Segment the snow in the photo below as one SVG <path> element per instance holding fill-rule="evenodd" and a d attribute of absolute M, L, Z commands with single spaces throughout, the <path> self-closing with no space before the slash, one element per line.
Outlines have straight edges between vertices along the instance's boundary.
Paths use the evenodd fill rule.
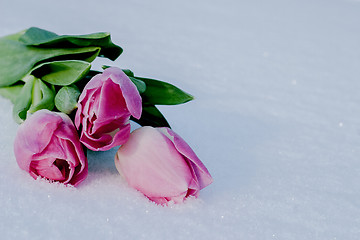
<path fill-rule="evenodd" d="M 360 239 L 360 160 L 360 66 L 360 0 L 303 0 L 243 1 L 229 0 L 219 1 L 187 0 L 176 2 L 157 0 L 151 1 L 43 1 L 2 0 L 0 4 L 0 37 L 33 26 L 41 27 L 62 34 L 77 34 L 110 31 L 115 42 L 124 48 L 124 54 L 114 63 L 103 60 L 96 62 L 96 68 L 105 63 L 132 69 L 136 74 L 168 81 L 194 95 L 195 101 L 180 106 L 160 107 L 175 131 L 185 139 L 208 168 L 214 179 L 214 183 L 202 190 L 198 199 L 190 199 L 183 204 L 165 207 L 157 206 L 127 185 L 116 171 L 113 161 L 116 149 L 104 153 L 89 152 L 89 178 L 76 189 L 33 179 L 17 167 L 12 146 L 17 127 L 11 116 L 12 107 L 9 101 L 0 98 L 0 231 L 3 239 L 259 239 L 325 239 Z"/>

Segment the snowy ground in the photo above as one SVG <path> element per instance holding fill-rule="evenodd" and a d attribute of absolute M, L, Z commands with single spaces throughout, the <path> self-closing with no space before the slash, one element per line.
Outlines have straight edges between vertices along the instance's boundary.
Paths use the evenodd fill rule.
<path fill-rule="evenodd" d="M 0 0 L 0 36 L 6 35 L 35 25 L 61 34 L 78 34 L 105 31 L 111 32 L 114 41 L 125 49 L 123 55 L 115 62 L 116 66 L 132 69 L 137 75 L 157 78 L 171 82 L 196 96 L 195 101 L 181 106 L 161 108 L 175 130 L 192 146 L 214 177 L 214 183 L 202 191 L 199 199 L 192 199 L 181 205 L 163 207 L 153 204 L 139 193 L 129 188 L 117 173 L 113 163 L 114 150 L 104 153 L 89 153 L 89 178 L 76 189 L 34 180 L 18 168 L 13 154 L 12 145 L 17 126 L 12 120 L 10 102 L 0 98 L 0 227 L 1 239 L 250 239 L 265 240 L 269 239 L 354 240 L 360 238 L 360 69 L 360 1 L 342 0 L 204 1 L 96 1 L 34 1 Z"/>

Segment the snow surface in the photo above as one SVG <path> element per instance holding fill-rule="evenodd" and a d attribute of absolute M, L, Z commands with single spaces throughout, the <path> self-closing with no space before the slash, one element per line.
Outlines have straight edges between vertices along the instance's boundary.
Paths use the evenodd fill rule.
<path fill-rule="evenodd" d="M 69 1 L 36 1 L 0 0 L 0 37 L 33 26 L 37 26 L 62 34 L 82 34 L 103 31 L 111 31 L 114 42 L 122 46 L 125 51 L 113 65 L 132 69 L 137 75 L 156 78 L 171 82 L 194 95 L 195 101 L 179 106 L 160 107 L 174 129 L 190 144 L 214 177 L 214 183 L 202 191 L 198 199 L 190 199 L 184 204 L 165 207 L 157 206 L 126 185 L 114 167 L 113 159 L 116 149 L 103 153 L 89 152 L 89 178 L 76 189 L 33 179 L 18 168 L 13 154 L 12 145 L 17 127 L 11 116 L 12 107 L 9 101 L 0 98 L 0 227 L 1 239 L 259 239 L 306 239 L 351 240 L 360 239 L 360 44 L 360 1 L 350 0 L 262 0 L 184 1 Z M 96 62 L 97 66 L 113 63 L 104 60 Z"/>

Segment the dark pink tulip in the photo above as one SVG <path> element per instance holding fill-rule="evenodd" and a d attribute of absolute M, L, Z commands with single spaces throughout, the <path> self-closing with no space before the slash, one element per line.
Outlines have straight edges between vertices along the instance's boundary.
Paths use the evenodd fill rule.
<path fill-rule="evenodd" d="M 187 197 L 192 196 L 197 197 L 200 190 L 209 185 L 213 180 L 210 174 L 204 165 L 185 141 L 178 135 L 169 128 L 162 128 L 142 127 L 131 133 L 130 137 L 126 143 L 120 147 L 115 157 L 115 164 L 120 174 L 123 176 L 130 186 L 141 192 L 151 200 L 159 204 L 165 204 L 170 201 L 177 203 L 183 202 Z"/>
<path fill-rule="evenodd" d="M 80 141 L 88 148 L 95 151 L 104 151 L 116 146 L 123 144 L 128 138 L 130 134 L 130 127 L 129 120 L 131 115 L 138 119 L 141 117 L 142 107 L 142 103 L 140 95 L 136 87 L 130 79 L 125 74 L 121 69 L 113 67 L 107 69 L 101 74 L 96 75 L 88 82 L 79 98 L 78 107 L 75 118 L 75 124 L 78 129 L 82 126 Z"/>
<path fill-rule="evenodd" d="M 39 110 L 26 120 L 23 124 L 19 126 L 15 139 L 14 146 L 15 157 L 20 168 L 28 172 L 35 179 L 40 176 L 50 180 L 57 181 L 66 184 L 77 185 L 87 177 L 88 169 L 87 160 L 84 154 L 82 146 L 79 140 L 77 132 L 70 118 L 65 114 L 52 112 L 48 110 Z"/>

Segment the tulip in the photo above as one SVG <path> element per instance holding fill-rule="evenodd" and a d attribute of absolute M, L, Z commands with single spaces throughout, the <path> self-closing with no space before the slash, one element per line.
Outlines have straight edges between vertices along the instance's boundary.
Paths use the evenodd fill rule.
<path fill-rule="evenodd" d="M 190 196 L 197 197 L 200 190 L 209 185 L 213 180 L 207 169 L 186 142 L 178 135 L 170 129 L 165 127 L 161 128 L 146 127 L 142 127 L 132 132 L 127 142 L 118 149 L 115 158 L 115 164 L 117 169 L 130 186 L 141 192 L 151 200 L 158 204 L 166 205 L 170 201 L 176 203 L 180 203 Z"/>
<path fill-rule="evenodd" d="M 16 159 L 19 167 L 29 173 L 35 179 L 42 177 L 54 181 L 76 186 L 87 177 L 88 169 L 87 159 L 85 155 L 76 130 L 70 118 L 65 114 L 52 112 L 48 110 L 39 110 L 29 117 L 23 124 L 19 126 L 14 143 L 14 150 Z"/>
<path fill-rule="evenodd" d="M 140 95 L 135 85 L 120 68 L 111 67 L 107 69 L 101 74 L 94 76 L 86 85 L 79 98 L 78 107 L 75 118 L 75 125 L 79 130 L 82 126 L 80 141 L 88 148 L 95 151 L 105 151 L 115 146 L 118 146 L 126 142 L 130 134 L 130 125 L 129 120 L 131 115 L 138 120 L 141 117 L 142 103 Z"/>

